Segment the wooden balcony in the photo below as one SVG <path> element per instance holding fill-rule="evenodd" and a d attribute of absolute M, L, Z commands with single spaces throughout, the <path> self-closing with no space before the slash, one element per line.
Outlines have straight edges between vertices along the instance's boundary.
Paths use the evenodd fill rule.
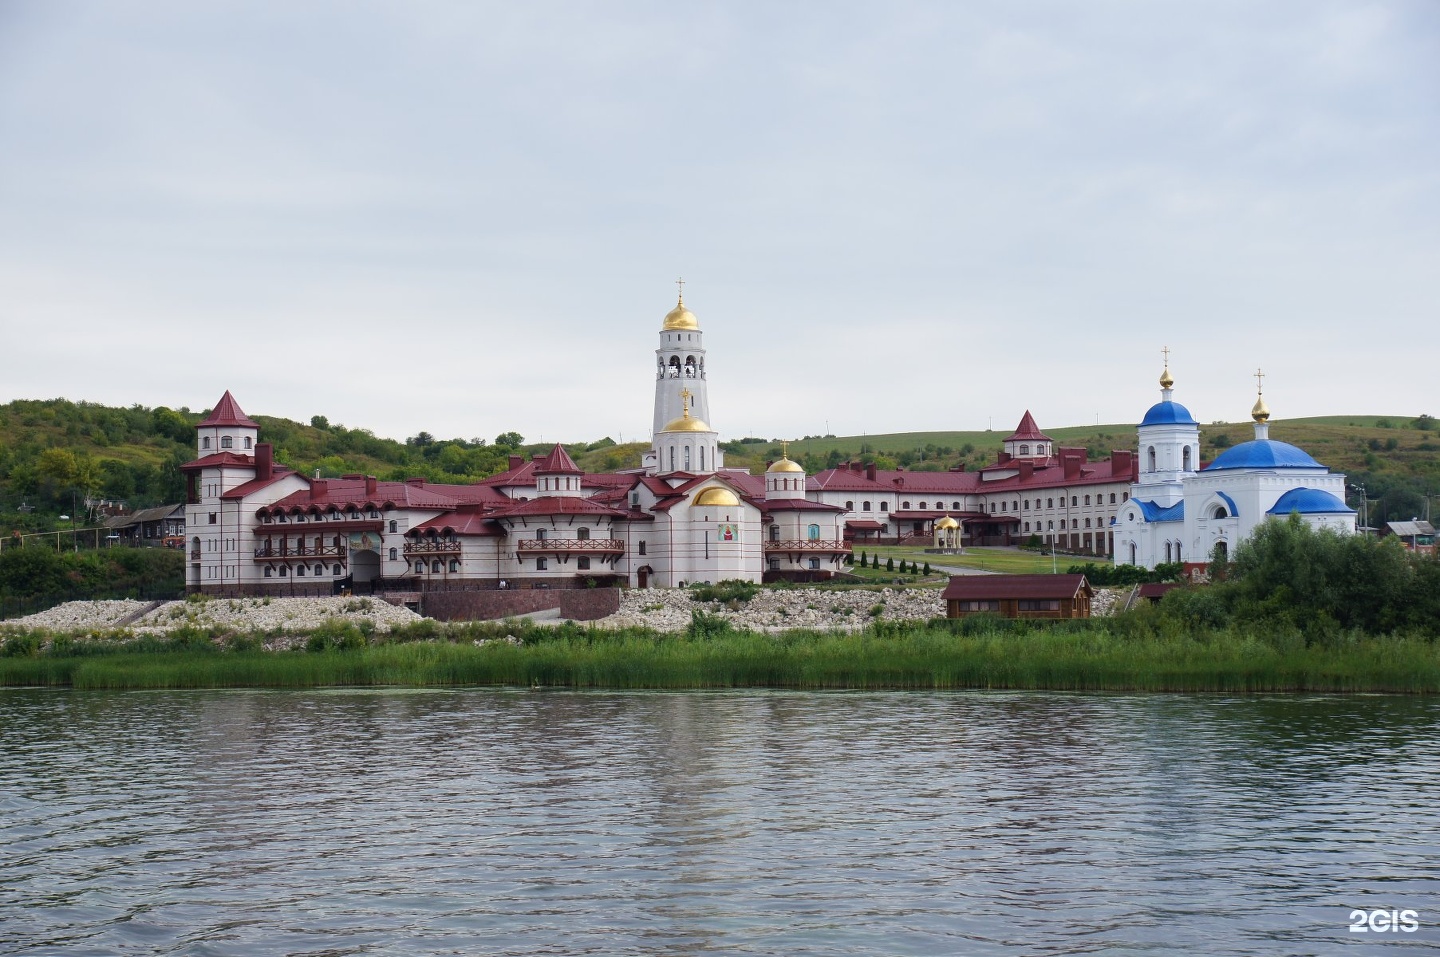
<path fill-rule="evenodd" d="M 765 552 L 807 552 L 848 553 L 852 551 L 851 545 L 848 541 L 838 540 L 789 540 L 785 541 L 765 541 L 763 547 Z"/>
<path fill-rule="evenodd" d="M 615 539 L 588 539 L 548 538 L 540 539 L 520 540 L 515 546 L 518 553 L 533 552 L 553 554 L 624 554 L 625 550 L 624 540 Z"/>
<path fill-rule="evenodd" d="M 461 542 L 457 539 L 450 539 L 439 538 L 435 539 L 424 539 L 417 541 L 406 542 L 403 547 L 404 554 L 408 556 L 418 554 L 453 554 L 457 555 L 461 553 Z"/>
<path fill-rule="evenodd" d="M 254 556 L 256 560 L 286 561 L 296 559 L 308 560 L 314 558 L 339 558 L 344 560 L 349 552 L 346 545 L 332 546 L 295 545 L 282 543 L 279 547 L 262 545 L 254 550 Z"/>

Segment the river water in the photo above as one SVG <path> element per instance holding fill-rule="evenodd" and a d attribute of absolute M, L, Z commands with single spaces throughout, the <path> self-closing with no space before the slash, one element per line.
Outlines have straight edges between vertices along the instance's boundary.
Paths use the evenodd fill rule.
<path fill-rule="evenodd" d="M 154 692 L 0 691 L 0 953 L 84 955 L 495 954 L 1310 954 L 1432 951 L 1440 941 L 1440 701 L 1390 696 L 1226 697 L 1028 693 L 604 693 L 462 689 Z M 1371 911 L 1415 911 L 1416 931 L 1368 929 Z M 1365 933 L 1349 929 L 1361 909 Z"/>

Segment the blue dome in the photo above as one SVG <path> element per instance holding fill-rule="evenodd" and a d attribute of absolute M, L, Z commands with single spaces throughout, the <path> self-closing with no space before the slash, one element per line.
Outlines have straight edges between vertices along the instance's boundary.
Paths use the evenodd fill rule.
<path fill-rule="evenodd" d="M 1140 425 L 1142 427 L 1156 425 L 1182 425 L 1199 426 L 1191 414 L 1183 405 L 1172 401 L 1162 401 L 1152 406 L 1147 412 Z"/>
<path fill-rule="evenodd" d="M 1215 459 L 1205 471 L 1209 472 L 1217 470 L 1250 468 L 1261 469 L 1286 468 L 1325 468 L 1304 451 L 1290 444 L 1273 440 L 1263 439 L 1246 442 L 1229 449 Z"/>
<path fill-rule="evenodd" d="M 1315 489 L 1301 487 L 1285 492 L 1267 513 L 1271 515 L 1287 515 L 1293 512 L 1304 514 L 1355 514 L 1353 510 L 1331 493 Z"/>

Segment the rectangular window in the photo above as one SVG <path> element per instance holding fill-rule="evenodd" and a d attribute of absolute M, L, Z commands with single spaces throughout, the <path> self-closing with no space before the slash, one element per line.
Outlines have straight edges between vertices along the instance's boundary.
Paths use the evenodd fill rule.
<path fill-rule="evenodd" d="M 638 554 L 643 556 L 647 554 L 647 545 L 646 541 L 641 540 L 638 544 Z"/>
<path fill-rule="evenodd" d="M 999 600 L 972 600 L 959 602 L 960 610 L 965 611 L 999 611 Z"/>
<path fill-rule="evenodd" d="M 208 513 L 208 524 L 217 524 L 217 513 Z"/>
<path fill-rule="evenodd" d="M 542 571 L 547 569 L 547 559 L 543 558 L 536 558 L 536 569 Z"/>
<path fill-rule="evenodd" d="M 1018 609 L 1022 611 L 1057 611 L 1061 608 L 1059 600 L 1020 600 L 1018 603 Z"/>
<path fill-rule="evenodd" d="M 577 569 L 584 570 L 588 570 L 590 567 L 590 558 L 587 556 L 581 556 L 577 558 Z"/>

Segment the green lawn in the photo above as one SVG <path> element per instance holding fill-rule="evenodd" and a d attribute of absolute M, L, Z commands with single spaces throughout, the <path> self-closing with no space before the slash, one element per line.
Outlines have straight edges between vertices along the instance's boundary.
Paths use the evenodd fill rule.
<path fill-rule="evenodd" d="M 1008 574 L 1047 574 L 1052 572 L 1052 556 L 1013 548 L 991 547 L 968 547 L 963 555 L 944 555 L 928 554 L 919 548 L 898 546 L 878 546 L 864 549 L 868 556 L 879 555 L 882 565 L 886 559 L 893 558 L 898 565 L 901 560 L 954 567 L 972 568 Z M 1070 564 L 1082 564 L 1086 561 L 1105 561 L 1105 559 L 1087 558 L 1060 554 L 1055 557 L 1054 569 L 1063 573 Z M 861 548 L 856 548 L 857 561 Z"/>

